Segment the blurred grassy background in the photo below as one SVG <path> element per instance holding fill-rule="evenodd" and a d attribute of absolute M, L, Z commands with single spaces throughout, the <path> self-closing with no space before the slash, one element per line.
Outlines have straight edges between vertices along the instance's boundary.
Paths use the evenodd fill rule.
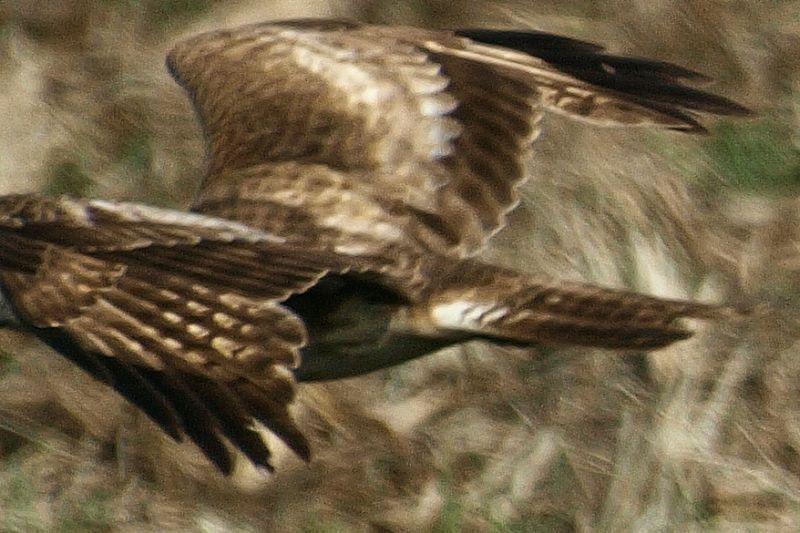
<path fill-rule="evenodd" d="M 653 354 L 618 354 L 589 349 L 514 351 L 471 345 L 358 379 L 302 388 L 298 413 L 318 452 L 309 467 L 279 449 L 278 473 L 265 477 L 243 466 L 233 479 L 220 479 L 189 445 L 174 444 L 113 394 L 24 336 L 3 332 L 0 359 L 0 531 L 627 531 L 774 531 L 800 528 L 800 198 L 800 1 L 707 0 L 513 1 L 177 1 L 130 0 L 37 2 L 18 0 L 0 6 L 0 192 L 41 191 L 143 201 L 176 207 L 187 205 L 203 172 L 203 144 L 190 107 L 163 69 L 163 55 L 180 35 L 251 21 L 303 16 L 346 16 L 368 21 L 433 26 L 503 26 L 553 31 L 605 44 L 614 52 L 661 58 L 707 73 L 715 80 L 709 88 L 754 107 L 760 116 L 745 122 L 719 121 L 704 139 L 669 133 L 595 129 L 551 116 L 530 165 L 531 179 L 523 191 L 523 204 L 485 256 L 539 275 L 592 281 L 670 296 L 733 302 L 759 308 L 754 319 L 733 324 L 699 325 L 696 338 Z"/>

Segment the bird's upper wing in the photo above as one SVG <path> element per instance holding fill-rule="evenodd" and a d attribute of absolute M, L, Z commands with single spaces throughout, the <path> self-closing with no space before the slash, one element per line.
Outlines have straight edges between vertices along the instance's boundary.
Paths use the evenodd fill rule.
<path fill-rule="evenodd" d="M 132 204 L 45 198 L 31 195 L 0 197 L 0 280 L 3 292 L 21 321 L 60 352 L 131 400 L 176 439 L 186 433 L 223 472 L 231 471 L 231 457 L 221 438 L 225 436 L 256 464 L 269 467 L 269 451 L 251 424 L 257 418 L 303 457 L 309 457 L 308 445 L 287 411 L 296 386 L 291 370 L 298 364 L 298 351 L 307 338 L 303 323 L 280 303 L 290 295 L 304 290 L 328 272 L 345 270 L 323 252 L 289 247 L 279 238 L 232 222 Z"/>
<path fill-rule="evenodd" d="M 168 67 L 192 98 L 209 141 L 209 172 L 195 206 L 198 211 L 236 219 L 300 240 L 312 235 L 351 254 L 386 254 L 386 245 L 461 255 L 473 254 L 504 222 L 504 215 L 517 204 L 515 188 L 524 176 L 523 163 L 546 108 L 602 124 L 644 124 L 697 132 L 696 111 L 737 115 L 746 111 L 731 101 L 681 85 L 681 80 L 698 76 L 690 71 L 662 62 L 614 57 L 587 43 L 541 33 L 476 30 L 457 32 L 363 25 L 345 21 L 309 20 L 260 24 L 197 35 L 178 44 L 168 56 Z"/>

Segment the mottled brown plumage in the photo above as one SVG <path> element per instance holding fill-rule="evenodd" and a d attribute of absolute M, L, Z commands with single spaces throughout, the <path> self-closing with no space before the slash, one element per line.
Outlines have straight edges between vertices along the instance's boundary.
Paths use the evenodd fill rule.
<path fill-rule="evenodd" d="M 525 176 L 524 162 L 547 109 L 599 124 L 646 125 L 700 132 L 696 113 L 745 114 L 734 102 L 684 86 L 681 82 L 699 75 L 663 62 L 615 57 L 590 44 L 548 34 L 486 30 L 443 31 L 364 25 L 341 21 L 306 20 L 254 25 L 200 35 L 183 41 L 168 56 L 168 66 L 194 102 L 209 143 L 209 169 L 191 214 L 130 204 L 23 196 L 0 197 L 0 283 L 13 312 L 7 323 L 26 328 L 135 403 L 173 437 L 189 436 L 224 473 L 232 469 L 225 438 L 257 464 L 269 468 L 269 450 L 253 427 L 253 419 L 262 422 L 305 459 L 309 446 L 288 411 L 297 381 L 357 375 L 475 338 L 512 345 L 571 344 L 627 349 L 654 349 L 689 336 L 679 318 L 716 316 L 718 308 L 584 285 L 545 286 L 526 275 L 482 263 L 473 258 L 517 203 L 516 188 Z"/>

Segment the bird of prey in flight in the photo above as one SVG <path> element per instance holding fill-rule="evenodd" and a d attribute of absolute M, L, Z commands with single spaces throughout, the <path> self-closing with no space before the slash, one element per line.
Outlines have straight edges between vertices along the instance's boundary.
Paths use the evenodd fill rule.
<path fill-rule="evenodd" d="M 691 132 L 701 131 L 700 114 L 743 115 L 747 110 L 731 101 L 684 85 L 702 76 L 667 62 L 612 56 L 596 45 L 546 33 L 491 30 L 444 31 L 327 20 L 303 20 L 258 24 L 201 34 L 180 42 L 168 55 L 167 68 L 190 95 L 208 142 L 208 170 L 191 214 L 135 204 L 23 195 L 0 197 L 0 314 L 6 325 L 29 331 L 139 407 L 174 439 L 190 438 L 224 474 L 233 468 L 232 444 L 258 466 L 271 469 L 269 450 L 254 426 L 258 420 L 307 461 L 310 446 L 288 411 L 298 382 L 355 376 L 474 339 L 510 345 L 579 345 L 648 351 L 690 336 L 681 318 L 717 316 L 718 307 L 578 284 L 546 285 L 524 274 L 482 262 L 475 257 L 518 202 L 516 189 L 525 177 L 524 163 L 547 110 L 599 125 L 652 126 Z"/>

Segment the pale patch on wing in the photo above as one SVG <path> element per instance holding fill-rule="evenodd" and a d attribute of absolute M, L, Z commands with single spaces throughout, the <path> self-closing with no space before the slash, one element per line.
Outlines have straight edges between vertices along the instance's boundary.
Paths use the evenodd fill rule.
<path fill-rule="evenodd" d="M 286 239 L 237 222 L 190 213 L 133 203 L 46 197 L 32 194 L 22 194 L 0 197 L 0 226 L 17 229 L 23 234 L 26 229 L 42 240 L 75 242 L 84 251 L 89 252 L 139 249 L 153 245 L 174 246 L 184 244 L 195 245 L 202 241 L 262 243 L 266 245 L 276 245 L 285 243 Z"/>
<path fill-rule="evenodd" d="M 353 242 L 346 244 L 338 244 L 334 246 L 334 251 L 342 255 L 355 257 L 368 255 L 370 251 L 370 247 L 366 243 Z"/>
<path fill-rule="evenodd" d="M 114 215 L 121 221 L 136 224 L 155 224 L 162 227 L 186 228 L 196 233 L 201 237 L 207 232 L 213 235 L 215 241 L 231 241 L 236 240 L 250 242 L 262 242 L 278 244 L 285 243 L 287 239 L 233 221 L 205 216 L 200 214 L 155 207 L 142 204 L 101 200 L 81 201 L 61 198 L 61 204 L 77 211 L 82 207 L 89 224 L 98 216 L 98 210 L 106 215 Z"/>
<path fill-rule="evenodd" d="M 325 218 L 320 220 L 321 226 L 327 228 L 343 230 L 365 235 L 377 239 L 388 241 L 399 241 L 403 236 L 401 231 L 396 227 L 390 224 L 375 221 L 375 218 L 369 218 L 367 213 L 361 213 L 360 216 L 352 213 L 343 213 L 339 212 L 331 215 Z"/>

